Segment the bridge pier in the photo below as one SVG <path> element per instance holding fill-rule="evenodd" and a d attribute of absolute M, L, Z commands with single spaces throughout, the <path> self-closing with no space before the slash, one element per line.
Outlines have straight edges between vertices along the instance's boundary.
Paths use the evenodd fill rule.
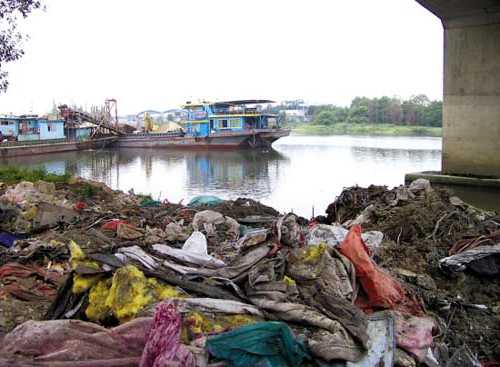
<path fill-rule="evenodd" d="M 488 18 L 475 18 L 473 22 L 468 21 L 444 23 L 444 84 L 442 169 L 444 173 L 450 174 L 488 176 L 500 177 L 500 23 L 488 24 Z"/>
<path fill-rule="evenodd" d="M 442 20 L 444 31 L 444 87 L 443 110 L 443 139 L 442 170 L 444 174 L 500 178 L 500 2 L 496 0 L 415 0 Z"/>

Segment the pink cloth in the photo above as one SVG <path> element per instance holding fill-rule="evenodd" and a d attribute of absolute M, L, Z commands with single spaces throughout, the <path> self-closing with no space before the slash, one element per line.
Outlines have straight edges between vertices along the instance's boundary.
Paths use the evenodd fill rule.
<path fill-rule="evenodd" d="M 166 301 L 158 305 L 156 309 L 153 324 L 149 332 L 147 342 L 143 352 L 140 367 L 196 367 L 196 360 L 194 356 L 184 345 L 180 343 L 180 337 L 182 324 L 180 315 L 177 311 L 175 305 L 170 301 Z"/>
<path fill-rule="evenodd" d="M 399 312 L 394 312 L 395 321 L 396 339 L 397 345 L 401 348 L 411 353 L 421 362 L 424 360 L 428 350 L 433 342 L 433 337 L 432 333 L 435 326 L 435 321 L 430 317 L 419 317 L 403 314 Z"/>
<path fill-rule="evenodd" d="M 89 322 L 74 320 L 29 321 L 22 324 L 4 337 L 0 346 L 0 366 L 29 366 L 34 365 L 41 366 L 74 367 L 127 367 L 137 366 L 140 360 L 148 332 L 152 323 L 152 318 L 138 318 L 110 330 Z"/>

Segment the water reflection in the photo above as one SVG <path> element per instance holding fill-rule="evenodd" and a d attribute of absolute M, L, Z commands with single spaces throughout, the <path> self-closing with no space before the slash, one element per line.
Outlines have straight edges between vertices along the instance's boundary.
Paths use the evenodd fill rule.
<path fill-rule="evenodd" d="M 127 191 L 133 188 L 135 192 L 150 193 L 155 197 L 177 201 L 204 193 L 210 193 L 226 198 L 235 198 L 241 196 L 252 197 L 261 200 L 269 197 L 275 189 L 273 183 L 290 162 L 288 158 L 274 149 L 257 151 L 190 151 L 139 149 L 108 149 L 103 150 L 61 153 L 28 157 L 19 157 L 1 160 L 2 164 L 42 167 L 48 171 L 60 174 L 67 173 L 104 182 L 111 187 Z"/>
<path fill-rule="evenodd" d="M 255 198 L 282 211 L 292 210 L 304 216 L 311 216 L 313 205 L 316 213 L 322 212 L 343 188 L 354 185 L 367 186 L 371 184 L 395 186 L 404 183 L 404 174 L 409 172 L 441 170 L 441 138 L 375 137 L 361 137 L 339 136 L 329 137 L 291 136 L 278 141 L 270 151 L 192 151 L 137 149 L 114 149 L 64 153 L 14 158 L 0 161 L 1 164 L 41 166 L 52 172 L 69 173 L 104 182 L 111 187 L 125 191 L 133 188 L 135 192 L 150 193 L 156 198 L 166 198 L 175 202 L 202 194 L 211 194 L 230 199 L 242 196 Z M 491 201 L 483 196 L 483 203 Z"/>

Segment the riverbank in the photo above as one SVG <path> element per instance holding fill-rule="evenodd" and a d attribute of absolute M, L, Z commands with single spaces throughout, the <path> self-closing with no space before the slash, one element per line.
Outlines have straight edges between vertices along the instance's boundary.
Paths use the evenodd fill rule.
<path fill-rule="evenodd" d="M 364 135 L 387 136 L 421 136 L 438 137 L 442 136 L 442 128 L 438 127 L 420 126 L 407 126 L 391 124 L 361 124 L 337 123 L 332 125 L 323 125 L 301 124 L 290 126 L 293 134 L 302 135 Z"/>
<path fill-rule="evenodd" d="M 59 364 L 80 362 L 87 365 L 118 365 L 124 358 L 136 364 L 151 352 L 150 344 L 161 338 L 168 338 L 193 361 L 199 354 L 206 364 L 190 363 L 185 366 L 206 365 L 219 359 L 232 361 L 233 355 L 220 352 L 232 347 L 231 337 L 239 335 L 235 343 L 260 343 L 256 335 L 266 340 L 277 327 L 301 353 L 293 358 L 297 361 L 352 360 L 409 361 L 406 366 L 435 357 L 440 365 L 449 365 L 449 357 L 465 359 L 464 344 L 484 362 L 498 359 L 500 281 L 496 275 L 500 269 L 492 262 L 500 230 L 496 215 L 476 209 L 421 180 L 390 190 L 382 186 L 346 188 L 326 210 L 325 214 L 310 221 L 290 213 L 286 215 L 250 199 L 222 200 L 201 197 L 186 206 L 110 189 L 102 183 L 62 176 L 57 184 L 41 181 L 0 186 L 1 229 L 0 256 L 0 365 L 26 365 L 35 358 Z M 132 348 L 123 348 L 122 332 L 135 341 Z M 26 179 L 44 174 L 25 171 L 13 174 Z M 280 359 L 289 353 L 285 347 L 271 351 Z M 38 338 L 30 337 L 35 330 L 51 330 Z M 383 337 L 374 334 L 375 327 L 384 328 Z M 369 347 L 376 341 L 383 348 L 377 351 Z M 223 339 L 217 350 L 210 346 Z M 175 325 L 175 331 L 159 326 Z M 372 315 L 373 309 L 386 311 Z M 267 344 L 257 346 L 267 352 Z"/>

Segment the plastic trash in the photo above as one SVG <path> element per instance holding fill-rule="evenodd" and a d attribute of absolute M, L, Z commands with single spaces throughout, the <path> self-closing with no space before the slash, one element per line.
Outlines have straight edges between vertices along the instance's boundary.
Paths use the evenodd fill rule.
<path fill-rule="evenodd" d="M 355 224 L 351 229 L 339 249 L 340 253 L 347 257 L 353 264 L 356 270 L 356 276 L 358 277 L 364 291 L 368 297 L 368 304 L 364 308 L 388 308 L 393 309 L 399 305 L 407 304 L 409 308 L 413 307 L 415 312 L 418 312 L 418 306 L 410 304 L 413 303 L 406 298 L 404 290 L 400 284 L 388 274 L 378 267 L 369 256 L 369 251 L 361 237 L 361 227 Z"/>
<path fill-rule="evenodd" d="M 479 246 L 442 259 L 439 262 L 439 266 L 443 269 L 453 272 L 461 272 L 468 269 L 478 274 L 493 276 L 500 274 L 500 244 L 492 246 Z"/>
<path fill-rule="evenodd" d="M 297 216 L 293 212 L 279 218 L 276 224 L 276 227 L 278 235 L 278 242 L 281 242 L 286 245 L 291 246 L 297 246 L 303 243 L 303 238 L 300 226 L 297 221 Z"/>
<path fill-rule="evenodd" d="M 421 191 L 423 191 L 426 193 L 432 191 L 432 188 L 429 180 L 423 178 L 419 178 L 411 182 L 408 189 L 413 193 L 415 194 Z"/>
<path fill-rule="evenodd" d="M 313 245 L 326 244 L 333 247 L 336 247 L 342 243 L 348 232 L 348 230 L 343 227 L 339 225 L 317 224 L 310 228 L 306 237 L 307 245 Z"/>
<path fill-rule="evenodd" d="M 207 254 L 207 241 L 205 237 L 202 232 L 196 231 L 191 234 L 191 235 L 186 241 L 183 246 L 182 249 L 183 250 L 194 254 L 205 255 Z"/>
<path fill-rule="evenodd" d="M 333 247 L 339 246 L 345 239 L 349 231 L 344 227 L 337 224 L 331 225 L 319 224 L 315 224 L 309 231 L 306 237 L 307 245 L 318 245 L 323 243 Z M 363 240 L 369 249 L 373 252 L 377 252 L 377 250 L 381 244 L 384 236 L 382 232 L 378 231 L 371 231 L 360 234 Z"/>
<path fill-rule="evenodd" d="M 175 258 L 180 261 L 212 268 L 219 268 L 225 266 L 224 262 L 211 256 L 207 252 L 207 241 L 203 233 L 195 230 L 186 241 L 181 250 L 165 245 L 158 244 L 153 246 L 153 249 L 158 252 Z"/>
<path fill-rule="evenodd" d="M 384 236 L 383 232 L 377 231 L 369 231 L 367 232 L 363 232 L 361 236 L 363 240 L 371 252 L 375 254 L 379 252 L 380 246 L 383 240 Z"/>
<path fill-rule="evenodd" d="M 89 297 L 89 306 L 86 311 L 86 316 L 95 321 L 104 319 L 107 314 L 112 314 L 122 321 L 132 318 L 147 305 L 168 298 L 182 297 L 183 295 L 173 287 L 169 285 L 159 283 L 155 278 L 146 278 L 143 273 L 138 268 L 133 265 L 129 265 L 116 270 L 111 281 L 100 281 L 91 289 Z"/>
<path fill-rule="evenodd" d="M 301 366 L 303 362 L 312 360 L 306 348 L 303 343 L 295 339 L 294 335 L 286 324 L 281 322 L 262 322 L 244 326 L 226 333 L 223 333 L 207 339 L 207 346 L 209 353 L 218 358 L 230 362 L 231 366 L 238 367 L 264 366 L 275 367 L 287 366 L 296 367 Z"/>
<path fill-rule="evenodd" d="M 246 248 L 257 245 L 265 241 L 269 232 L 269 230 L 265 229 L 256 229 L 254 230 L 250 230 L 245 232 L 244 236 L 239 239 L 236 244 L 237 249 L 238 248 Z"/>
<path fill-rule="evenodd" d="M 396 342 L 393 317 L 387 312 L 381 312 L 371 315 L 369 321 L 367 331 L 369 338 L 369 349 L 367 354 L 358 362 L 347 362 L 346 367 L 365 367 L 380 366 L 389 367 L 393 366 L 394 360 L 394 353 Z"/>
<path fill-rule="evenodd" d="M 23 237 L 7 232 L 0 232 L 0 245 L 5 246 L 3 247 L 9 248 L 13 246 L 15 241 L 23 238 Z"/>
<path fill-rule="evenodd" d="M 186 241 L 186 240 L 189 236 L 189 235 L 183 227 L 177 223 L 173 222 L 170 223 L 166 225 L 164 232 L 165 232 L 165 238 L 166 240 L 171 242 L 182 241 Z"/>
<path fill-rule="evenodd" d="M 191 200 L 187 205 L 189 207 L 209 206 L 213 206 L 218 205 L 224 202 L 224 200 L 216 196 L 208 195 L 201 195 L 193 198 Z"/>
<path fill-rule="evenodd" d="M 230 217 L 224 216 L 220 213 L 210 210 L 205 210 L 195 214 L 192 222 L 192 226 L 195 231 L 204 231 L 208 236 L 212 236 L 217 234 L 217 230 L 221 224 L 225 224 L 228 228 L 225 229 L 226 234 L 229 238 L 233 240 L 237 240 L 239 236 L 240 232 L 240 225 L 237 221 Z"/>
<path fill-rule="evenodd" d="M 196 232 L 205 229 L 205 225 L 214 225 L 221 224 L 225 222 L 224 216 L 220 213 L 213 211 L 209 210 L 205 210 L 195 214 L 192 223 L 193 228 Z"/>

